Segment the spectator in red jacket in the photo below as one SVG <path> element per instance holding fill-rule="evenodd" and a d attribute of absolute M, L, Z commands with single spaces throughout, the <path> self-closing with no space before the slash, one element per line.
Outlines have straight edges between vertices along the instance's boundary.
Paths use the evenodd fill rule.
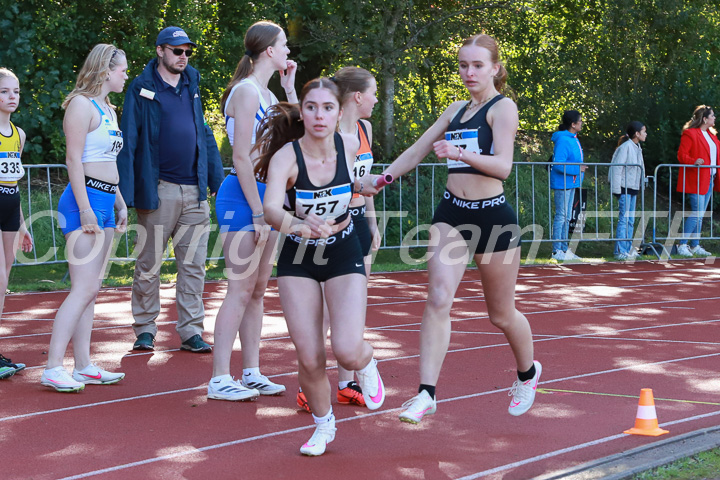
<path fill-rule="evenodd" d="M 720 183 L 714 183 L 717 168 L 680 168 L 677 187 L 677 191 L 686 193 L 691 214 L 685 217 L 682 234 L 684 238 L 679 241 L 678 254 L 685 257 L 700 256 L 710 256 L 708 252 L 699 245 L 699 239 L 703 217 L 711 197 L 714 185 L 716 191 L 720 191 Z M 715 134 L 714 126 L 716 117 L 712 108 L 705 105 L 696 107 L 692 119 L 684 125 L 678 155 L 678 159 L 681 164 L 699 166 L 703 165 L 715 167 L 718 163 L 718 152 L 720 152 L 720 143 Z"/>

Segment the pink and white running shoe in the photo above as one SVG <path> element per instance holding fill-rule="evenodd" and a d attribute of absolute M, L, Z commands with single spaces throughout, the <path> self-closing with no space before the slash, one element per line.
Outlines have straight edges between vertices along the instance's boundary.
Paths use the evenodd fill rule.
<path fill-rule="evenodd" d="M 385 388 L 377 367 L 377 362 L 373 357 L 369 364 L 361 370 L 356 371 L 357 378 L 362 391 L 367 408 L 371 410 L 375 410 L 380 408 L 384 402 L 385 398 Z"/>
<path fill-rule="evenodd" d="M 85 384 L 74 380 L 61 365 L 54 368 L 44 370 L 41 377 L 41 384 L 47 386 L 53 387 L 59 392 L 69 393 L 82 391 L 85 387 Z"/>
<path fill-rule="evenodd" d="M 125 374 L 123 373 L 115 373 L 106 371 L 92 363 L 85 368 L 79 371 L 74 368 L 72 378 L 77 381 L 84 384 L 101 384 L 105 385 L 117 383 L 124 378 Z"/>
<path fill-rule="evenodd" d="M 418 424 L 423 418 L 426 415 L 434 414 L 437 409 L 436 405 L 437 401 L 431 397 L 426 390 L 422 390 L 420 393 L 408 401 L 404 402 L 402 406 L 407 409 L 399 415 L 399 419 L 403 422 L 414 424 Z"/>
<path fill-rule="evenodd" d="M 518 378 L 514 383 L 508 394 L 513 397 L 509 406 L 508 411 L 512 416 L 518 416 L 527 412 L 533 404 L 535 398 L 536 390 L 542 370 L 542 366 L 539 361 L 534 361 L 534 365 L 536 370 L 535 376 L 529 380 L 521 382 Z"/>

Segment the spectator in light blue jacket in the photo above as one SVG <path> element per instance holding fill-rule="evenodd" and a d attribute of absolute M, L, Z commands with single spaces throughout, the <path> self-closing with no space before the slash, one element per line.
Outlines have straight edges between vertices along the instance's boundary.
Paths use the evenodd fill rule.
<path fill-rule="evenodd" d="M 573 110 L 564 111 L 561 125 L 551 138 L 554 143 L 553 164 L 550 174 L 550 185 L 554 192 L 555 214 L 552 228 L 553 250 L 552 258 L 558 261 L 577 260 L 582 260 L 568 248 L 569 228 L 569 223 L 572 213 L 572 208 L 575 191 L 581 186 L 584 172 L 587 167 L 579 164 L 583 162 L 583 151 L 577 136 L 582 127 L 583 121 L 580 113 Z"/>

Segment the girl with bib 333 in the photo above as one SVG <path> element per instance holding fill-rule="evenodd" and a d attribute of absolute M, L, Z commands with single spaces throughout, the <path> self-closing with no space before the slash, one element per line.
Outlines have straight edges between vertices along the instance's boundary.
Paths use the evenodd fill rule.
<path fill-rule="evenodd" d="M 116 162 L 117 155 L 123 146 L 123 139 L 114 108 L 108 98 L 108 93 L 122 93 L 127 76 L 127 60 L 123 51 L 110 44 L 98 44 L 92 49 L 78 75 L 76 86 L 61 105 L 66 109 L 63 125 L 67 145 L 66 161 L 70 183 L 63 193 L 58 204 L 59 224 L 65 236 L 71 285 L 70 292 L 56 314 L 49 346 L 47 365 L 41 377 L 41 383 L 62 392 L 78 392 L 88 384 L 113 384 L 124 378 L 124 374 L 109 372 L 91 363 L 90 346 L 95 303 L 108 261 L 114 232 L 124 233 L 127 225 L 127 207 L 117 187 L 119 178 Z M 63 360 L 69 341 L 72 340 L 75 366 L 71 377 L 63 367 Z"/>
<path fill-rule="evenodd" d="M 326 370 L 325 331 L 323 324 L 323 299 L 327 304 L 332 332 L 332 348 L 338 363 L 348 370 L 356 371 L 368 409 L 378 409 L 384 402 L 385 390 L 374 360 L 372 346 L 363 339 L 367 294 L 367 288 L 362 251 L 349 211 L 353 191 L 363 194 L 376 192 L 370 175 L 360 178 L 354 177 L 353 166 L 359 143 L 356 136 L 336 132 L 341 103 L 337 86 L 325 77 L 307 82 L 300 95 L 300 106 L 281 103 L 272 107 L 260 141 L 261 153 L 257 171 L 261 177 L 268 176 L 264 210 L 268 221 L 275 229 L 287 234 L 277 264 L 279 294 L 288 329 L 298 355 L 298 379 L 313 414 L 316 426 L 313 436 L 299 450 L 306 455 L 321 455 L 335 436 L 335 419 L 331 405 L 331 390 Z M 286 195 L 290 212 L 284 210 Z"/>
<path fill-rule="evenodd" d="M 263 300 L 267 284 L 272 271 L 277 233 L 271 230 L 264 219 L 263 206 L 265 182 L 255 178 L 253 170 L 258 155 L 252 149 L 256 141 L 257 128 L 265 121 L 265 115 L 269 107 L 279 101 L 267 87 L 270 78 L 278 71 L 289 102 L 298 102 L 294 86 L 296 63 L 288 59 L 289 50 L 285 33 L 278 25 L 267 21 L 254 23 L 247 31 L 244 41 L 246 50 L 221 100 L 229 141 L 233 148 L 233 168 L 220 187 L 216 201 L 216 212 L 222 238 L 228 283 L 226 295 L 217 315 L 214 334 L 213 371 L 208 387 L 208 399 L 239 401 L 254 400 L 260 395 L 280 395 L 286 390 L 284 386 L 273 382 L 259 372 L 259 349 L 263 317 Z M 239 330 L 243 362 L 243 373 L 241 381 L 234 380 L 230 373 L 231 353 Z"/>
<path fill-rule="evenodd" d="M 428 130 L 385 171 L 396 178 L 412 169 L 432 151 L 449 165 L 446 190 L 433 218 L 428 251 L 429 290 L 421 325 L 420 360 L 420 383 L 418 394 L 403 405 L 407 409 L 400 414 L 400 421 L 416 424 L 425 416 L 437 411 L 435 391 L 450 340 L 451 324 L 449 316 L 455 294 L 471 257 L 477 262 L 490 321 L 505 334 L 516 360 L 517 378 L 510 392 L 512 396 L 508 411 L 515 416 L 525 413 L 533 403 L 541 368 L 540 363 L 533 360 L 533 340 L 528 320 L 515 308 L 515 288 L 520 259 L 519 237 L 520 231 L 516 217 L 504 194 L 503 181 L 512 171 L 514 140 L 518 125 L 518 115 L 515 103 L 501 94 L 507 73 L 499 60 L 497 42 L 488 35 L 476 35 L 464 41 L 458 52 L 459 74 L 472 100 L 453 102 Z"/>
<path fill-rule="evenodd" d="M 19 80 L 13 72 L 5 68 L 0 68 L 0 317 L 3 311 L 5 296 L 8 285 L 10 273 L 18 246 L 25 252 L 31 252 L 33 245 L 33 240 L 25 225 L 21 205 L 18 181 L 24 177 L 25 172 L 21 161 L 21 157 L 26 137 L 25 132 L 16 126 L 10 119 L 12 113 L 16 111 L 19 105 L 20 93 Z M 8 378 L 25 368 L 25 364 L 13 361 L 0 354 L 0 379 Z"/>

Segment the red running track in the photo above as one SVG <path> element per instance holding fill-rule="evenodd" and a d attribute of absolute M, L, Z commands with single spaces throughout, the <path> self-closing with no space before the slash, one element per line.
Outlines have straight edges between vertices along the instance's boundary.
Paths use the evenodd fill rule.
<path fill-rule="evenodd" d="M 661 439 L 718 424 L 720 417 L 717 365 L 720 358 L 720 268 L 697 261 L 683 262 L 522 267 L 517 292 L 518 308 L 529 317 L 535 337 L 536 358 L 545 365 L 539 393 L 531 412 L 516 418 L 507 414 L 509 388 L 514 380 L 514 360 L 503 336 L 489 324 L 477 271 L 468 271 L 457 293 L 452 315 L 453 336 L 438 387 L 438 412 L 416 427 L 397 420 L 401 404 L 415 394 L 418 381 L 419 325 L 427 289 L 425 272 L 373 275 L 370 282 L 367 337 L 374 346 L 387 391 L 387 402 L 378 412 L 335 404 L 338 435 L 321 458 L 302 457 L 297 450 L 312 434 L 312 418 L 294 405 L 297 386 L 295 353 L 284 324 L 274 280 L 268 289 L 261 361 L 263 372 L 289 389 L 283 397 L 262 397 L 252 404 L 206 400 L 206 384 L 211 373 L 212 356 L 181 351 L 174 326 L 173 286 L 163 286 L 163 309 L 155 353 L 134 353 L 128 288 L 103 290 L 98 297 L 92 358 L 107 369 L 127 372 L 126 380 L 111 386 L 89 386 L 79 394 L 60 394 L 39 384 L 54 315 L 66 292 L 9 295 L 0 331 L 0 353 L 28 364 L 28 369 L 0 383 L 0 436 L 1 446 L 0 479 L 100 478 L 105 479 L 261 479 L 276 478 L 411 479 L 530 478 L 654 442 L 656 438 L 623 435 L 622 431 L 633 426 L 640 388 L 653 388 L 660 424 L 672 432 Z M 224 282 L 206 285 L 207 332 L 212 332 L 214 318 L 225 291 Z M 234 353 L 233 374 L 241 374 L 241 355 Z M 331 383 L 337 379 L 331 367 Z"/>

